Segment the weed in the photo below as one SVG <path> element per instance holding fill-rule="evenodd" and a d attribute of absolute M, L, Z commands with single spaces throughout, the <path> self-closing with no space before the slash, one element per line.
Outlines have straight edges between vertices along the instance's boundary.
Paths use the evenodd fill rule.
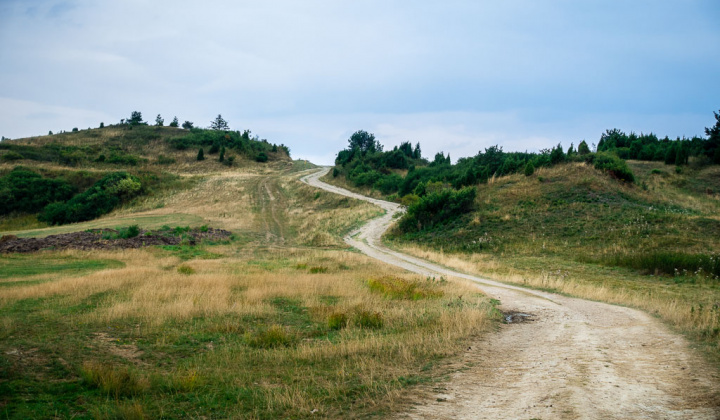
<path fill-rule="evenodd" d="M 392 299 L 401 299 L 416 300 L 441 297 L 443 294 L 442 290 L 437 289 L 435 286 L 426 282 L 412 281 L 397 277 L 386 276 L 380 278 L 368 280 L 367 284 L 372 291 L 383 294 L 385 296 Z"/>
<path fill-rule="evenodd" d="M 178 273 L 188 275 L 193 274 L 197 271 L 191 267 L 184 265 L 182 265 L 178 267 L 177 270 Z"/>
<path fill-rule="evenodd" d="M 354 319 L 355 323 L 358 327 L 362 328 L 371 329 L 378 329 L 382 328 L 384 324 L 382 316 L 379 312 L 373 312 L 365 310 L 361 310 L 356 313 Z"/>
<path fill-rule="evenodd" d="M 133 370 L 127 367 L 119 366 L 114 366 L 106 363 L 92 362 L 84 362 L 80 374 L 81 378 L 88 384 L 96 387 L 114 398 L 135 396 L 140 394 L 148 388 L 149 384 L 146 378 L 141 377 Z"/>
<path fill-rule="evenodd" d="M 254 333 L 245 333 L 245 341 L 248 346 L 255 348 L 268 349 L 282 347 L 288 347 L 295 343 L 295 337 L 286 331 L 282 326 L 276 324 L 267 329 L 264 329 Z"/>
<path fill-rule="evenodd" d="M 309 272 L 313 274 L 322 273 L 326 273 L 328 270 L 328 268 L 323 266 L 314 266 L 309 269 Z"/>
<path fill-rule="evenodd" d="M 334 330 L 339 330 L 347 326 L 348 322 L 348 318 L 346 314 L 342 312 L 334 312 L 328 316 L 327 324 L 329 329 Z"/>

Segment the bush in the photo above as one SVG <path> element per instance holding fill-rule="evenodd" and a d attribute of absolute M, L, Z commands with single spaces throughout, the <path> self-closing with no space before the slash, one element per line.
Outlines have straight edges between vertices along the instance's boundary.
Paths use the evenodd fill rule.
<path fill-rule="evenodd" d="M 204 151 L 203 148 L 200 148 L 197 155 L 197 161 L 201 161 L 205 159 L 204 155 Z"/>
<path fill-rule="evenodd" d="M 406 232 L 413 232 L 431 228 L 436 225 L 449 221 L 471 210 L 476 196 L 476 189 L 473 187 L 468 187 L 457 191 L 449 189 L 445 189 L 441 191 L 428 194 L 420 198 L 418 202 L 410 206 L 407 212 L 401 219 L 399 225 L 401 231 Z"/>
<path fill-rule="evenodd" d="M 625 161 L 614 155 L 615 154 L 599 152 L 595 154 L 593 161 L 595 168 L 606 172 L 614 178 L 629 182 L 634 182 L 634 176 L 632 172 Z"/>
<path fill-rule="evenodd" d="M 119 229 L 118 233 L 118 237 L 123 239 L 127 239 L 137 237 L 140 233 L 138 225 L 132 225 L 125 228 L 123 228 Z"/>
<path fill-rule="evenodd" d="M 2 155 L 2 160 L 7 162 L 19 160 L 24 159 L 23 155 L 13 151 L 8 151 L 8 152 Z"/>
<path fill-rule="evenodd" d="M 105 176 L 84 192 L 73 197 L 65 203 L 60 202 L 49 204 L 38 217 L 39 220 L 55 225 L 85 221 L 94 219 L 111 211 L 125 200 L 129 199 L 138 194 L 142 191 L 142 186 L 137 178 L 124 172 L 116 172 Z"/>
<path fill-rule="evenodd" d="M 348 318 L 344 313 L 340 312 L 335 312 L 330 315 L 327 320 L 328 328 L 332 330 L 339 330 L 347 326 L 348 322 Z"/>
<path fill-rule="evenodd" d="M 524 173 L 526 177 L 533 175 L 535 168 L 532 162 L 527 162 L 526 167 L 525 165 Z"/>
<path fill-rule="evenodd" d="M 258 162 L 267 162 L 268 160 L 268 156 L 264 152 L 260 152 L 256 157 L 255 160 Z"/>
<path fill-rule="evenodd" d="M 75 194 L 77 189 L 63 179 L 49 179 L 21 167 L 17 167 L 0 179 L 0 214 L 7 214 L 16 211 L 30 213 L 39 212 L 50 203 L 68 200 Z"/>

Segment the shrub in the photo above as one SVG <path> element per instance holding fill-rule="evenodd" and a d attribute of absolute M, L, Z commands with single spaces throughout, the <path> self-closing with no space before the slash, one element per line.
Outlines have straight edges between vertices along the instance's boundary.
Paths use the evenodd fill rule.
<path fill-rule="evenodd" d="M 418 202 L 410 206 L 407 212 L 401 219 L 399 225 L 402 232 L 413 232 L 431 228 L 435 225 L 451 220 L 464 213 L 469 212 L 472 208 L 476 195 L 476 189 L 473 187 L 468 187 L 457 191 L 448 189 L 428 194 L 420 198 Z"/>
<path fill-rule="evenodd" d="M 129 199 L 141 192 L 142 186 L 137 178 L 124 172 L 116 172 L 105 176 L 84 192 L 73 197 L 68 201 L 64 203 L 59 202 L 50 204 L 39 214 L 38 219 L 54 225 L 79 222 L 94 219 L 111 211 L 125 200 Z"/>
<path fill-rule="evenodd" d="M 267 162 L 268 160 L 268 156 L 264 152 L 260 152 L 256 157 L 255 160 L 258 162 Z"/>
<path fill-rule="evenodd" d="M 72 132 L 78 132 L 79 131 L 77 127 L 76 127 L 72 129 Z"/>
<path fill-rule="evenodd" d="M 314 274 L 321 273 L 326 273 L 328 269 L 327 267 L 321 266 L 313 266 L 315 267 L 311 267 L 309 271 Z"/>
<path fill-rule="evenodd" d="M 339 330 L 347 326 L 348 322 L 348 319 L 345 313 L 339 312 L 335 312 L 330 315 L 327 320 L 328 328 L 332 330 Z"/>
<path fill-rule="evenodd" d="M 528 161 L 524 169 L 524 173 L 526 177 L 533 175 L 535 168 L 532 162 Z"/>
<path fill-rule="evenodd" d="M 20 160 L 24 159 L 23 155 L 13 151 L 9 151 L 2 155 L 2 160 L 7 162 Z"/>
<path fill-rule="evenodd" d="M 205 159 L 204 155 L 204 151 L 203 148 L 200 148 L 197 155 L 197 161 L 201 161 Z"/>
<path fill-rule="evenodd" d="M 610 153 L 599 152 L 595 154 L 593 161 L 595 168 L 606 172 L 614 178 L 629 182 L 634 182 L 634 176 L 627 163 L 618 157 Z"/>
<path fill-rule="evenodd" d="M 132 225 L 125 228 L 123 228 L 119 229 L 118 233 L 118 237 L 120 238 L 127 239 L 137 237 L 140 233 L 138 225 Z"/>
<path fill-rule="evenodd" d="M 0 178 L 0 214 L 7 214 L 14 211 L 32 213 L 40 211 L 50 203 L 68 200 L 74 195 L 77 189 L 63 179 L 47 179 L 36 173 L 21 167 L 17 167 L 8 174 Z"/>

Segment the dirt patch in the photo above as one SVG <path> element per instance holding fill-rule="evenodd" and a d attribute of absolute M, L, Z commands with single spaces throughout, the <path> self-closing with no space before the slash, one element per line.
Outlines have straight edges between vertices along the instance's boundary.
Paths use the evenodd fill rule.
<path fill-rule="evenodd" d="M 119 344 L 117 339 L 112 337 L 108 334 L 103 332 L 95 333 L 95 338 L 102 348 L 103 348 L 113 355 L 123 358 L 138 364 L 145 364 L 139 358 L 144 354 L 135 344 Z"/>
<path fill-rule="evenodd" d="M 223 240 L 231 237 L 231 232 L 219 229 L 208 228 L 207 230 L 194 229 L 180 233 L 164 230 L 140 230 L 138 235 L 132 238 L 116 238 L 118 231 L 113 229 L 95 229 L 82 232 L 76 232 L 64 234 L 52 235 L 42 238 L 19 238 L 7 235 L 0 238 L 0 253 L 28 253 L 43 250 L 79 249 L 85 250 L 129 248 L 138 248 L 156 245 L 178 245 L 182 243 L 193 245 L 202 240 Z"/>
<path fill-rule="evenodd" d="M 535 320 L 535 315 L 528 313 L 513 311 L 503 312 L 503 318 L 505 323 L 510 324 L 514 324 L 527 322 L 531 322 Z"/>

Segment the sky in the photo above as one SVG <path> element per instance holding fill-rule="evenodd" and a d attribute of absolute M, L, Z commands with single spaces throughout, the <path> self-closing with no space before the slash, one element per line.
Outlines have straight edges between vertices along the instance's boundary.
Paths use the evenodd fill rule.
<path fill-rule="evenodd" d="M 704 136 L 704 128 L 714 125 L 713 111 L 720 110 L 720 1 L 535 0 L 531 1 L 321 0 L 208 1 L 0 0 L 0 136 L 17 138 L 116 123 L 138 110 L 148 122 L 160 113 L 167 125 L 174 116 L 205 128 L 220 113 L 233 130 L 248 130 L 270 142 L 289 146 L 293 157 L 330 165 L 353 132 L 361 129 L 372 133 L 388 149 L 404 141 L 419 142 L 426 158 L 442 151 L 456 158 L 473 155 L 495 144 L 507 151 L 534 151 L 560 144 L 596 143 L 604 130 L 611 128 L 670 136 Z"/>

